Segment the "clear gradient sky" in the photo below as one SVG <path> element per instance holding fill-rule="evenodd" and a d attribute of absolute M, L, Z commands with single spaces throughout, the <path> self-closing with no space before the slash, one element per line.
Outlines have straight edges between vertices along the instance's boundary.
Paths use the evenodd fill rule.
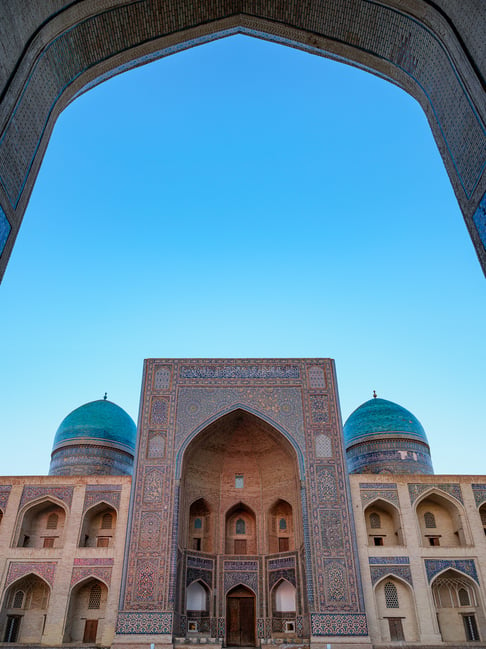
<path fill-rule="evenodd" d="M 191 49 L 114 78 L 80 97 L 63 112 L 56 125 L 0 293 L 2 354 L 0 364 L 2 454 L 0 474 L 45 474 L 48 468 L 53 437 L 61 420 L 73 409 L 105 394 L 137 420 L 143 359 L 147 357 L 330 357 L 336 360 L 343 419 L 373 394 L 401 403 L 418 417 L 428 434 L 436 473 L 485 473 L 485 281 L 422 108 L 402 90 L 363 71 L 289 48 L 241 36 Z"/>

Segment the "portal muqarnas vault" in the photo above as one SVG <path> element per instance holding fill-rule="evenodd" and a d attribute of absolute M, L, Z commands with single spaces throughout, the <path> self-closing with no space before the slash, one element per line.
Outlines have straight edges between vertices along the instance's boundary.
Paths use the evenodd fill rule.
<path fill-rule="evenodd" d="M 342 431 L 333 360 L 327 359 L 149 359 L 145 364 L 138 429 L 124 410 L 106 399 L 83 405 L 65 417 L 55 436 L 49 477 L 3 478 L 0 483 L 2 587 L 0 630 L 4 643 L 36 645 L 86 644 L 129 648 L 154 645 L 258 646 L 264 644 L 371 647 L 397 642 L 418 646 L 463 645 L 486 638 L 483 572 L 486 566 L 486 477 L 434 476 L 426 434 L 418 420 L 404 407 L 377 397 L 365 402 L 349 417 Z"/>

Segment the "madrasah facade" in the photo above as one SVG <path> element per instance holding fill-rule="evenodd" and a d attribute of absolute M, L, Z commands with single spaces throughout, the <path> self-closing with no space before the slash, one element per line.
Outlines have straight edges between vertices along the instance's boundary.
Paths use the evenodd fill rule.
<path fill-rule="evenodd" d="M 127 649 L 191 645 L 249 647 L 268 645 L 354 649 L 377 647 L 486 647 L 486 476 L 434 476 L 428 439 L 420 422 L 400 404 L 374 397 L 357 408 L 342 427 L 334 362 L 327 359 L 151 359 L 145 361 L 138 427 L 122 408 L 105 399 L 85 404 L 65 417 L 55 434 L 49 476 L 0 478 L 0 630 L 3 646 L 94 646 Z"/>

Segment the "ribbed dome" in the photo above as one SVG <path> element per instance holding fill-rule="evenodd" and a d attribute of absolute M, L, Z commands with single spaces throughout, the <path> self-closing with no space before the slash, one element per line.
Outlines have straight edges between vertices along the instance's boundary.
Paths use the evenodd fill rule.
<path fill-rule="evenodd" d="M 66 416 L 60 425 L 56 433 L 53 446 L 53 450 L 71 441 L 84 441 L 88 439 L 111 443 L 123 447 L 132 454 L 135 450 L 136 434 L 136 426 L 133 420 L 121 407 L 108 400 L 97 400 L 79 407 Z"/>
<path fill-rule="evenodd" d="M 49 475 L 132 475 L 136 440 L 136 425 L 130 416 L 121 408 L 112 402 L 105 399 L 88 403 L 72 411 L 61 423 L 56 433 L 53 446 Z"/>
<path fill-rule="evenodd" d="M 396 403 L 375 397 L 359 406 L 348 418 L 343 429 L 348 469 L 349 473 L 433 474 L 433 469 L 430 454 L 430 450 L 425 432 L 421 424 L 411 412 Z"/>

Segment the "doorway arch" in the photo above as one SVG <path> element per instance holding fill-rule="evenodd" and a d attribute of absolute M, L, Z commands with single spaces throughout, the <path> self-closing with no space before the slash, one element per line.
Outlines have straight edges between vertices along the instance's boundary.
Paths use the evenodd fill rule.
<path fill-rule="evenodd" d="M 461 11 L 445 10 L 426 0 L 405 0 L 398 10 L 390 0 L 348 0 L 349 10 L 336 10 L 330 3 L 324 10 L 319 0 L 310 0 L 304 13 L 298 0 L 289 0 L 285 3 L 260 3 L 258 8 L 245 0 L 223 2 L 216 5 L 186 1 L 139 0 L 110 7 L 100 3 L 95 13 L 87 0 L 60 3 L 53 14 L 48 7 L 24 13 L 30 20 L 10 22 L 8 15 L 0 26 L 6 50 L 11 55 L 0 64 L 0 275 L 4 271 L 54 124 L 61 111 L 78 95 L 113 75 L 192 46 L 234 34 L 245 34 L 278 42 L 355 65 L 379 75 L 400 86 L 420 103 L 425 112 L 449 175 L 480 261 L 486 269 L 486 106 L 484 101 L 485 73 L 480 53 L 484 29 L 480 13 L 473 22 L 468 19 L 475 9 L 473 0 L 462 3 Z"/>
<path fill-rule="evenodd" d="M 226 637 L 226 642 L 227 646 L 239 646 L 243 647 L 254 646 L 256 637 L 255 628 L 256 621 L 255 616 L 255 594 L 248 588 L 242 585 L 238 585 L 227 593 L 226 599 L 227 605 L 227 613 L 226 622 L 227 626 Z"/>

